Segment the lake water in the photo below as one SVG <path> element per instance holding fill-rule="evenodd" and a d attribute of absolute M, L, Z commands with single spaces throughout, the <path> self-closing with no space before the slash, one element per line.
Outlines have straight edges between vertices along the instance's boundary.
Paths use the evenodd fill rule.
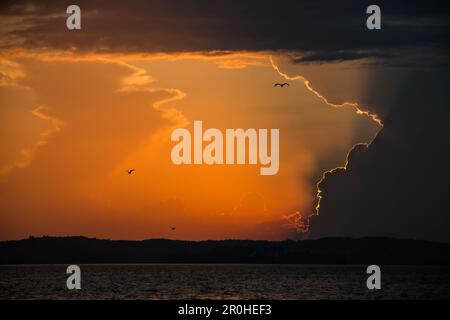
<path fill-rule="evenodd" d="M 66 285 L 66 265 L 40 265 L 0 266 L 0 299 L 402 299 L 401 294 L 406 293 L 409 299 L 450 299 L 450 267 L 416 266 L 381 266 L 381 276 L 382 290 L 369 291 L 366 287 L 366 266 L 348 265 L 220 265 L 210 264 L 200 265 L 178 264 L 112 264 L 110 265 L 81 265 L 81 290 L 67 290 Z"/>

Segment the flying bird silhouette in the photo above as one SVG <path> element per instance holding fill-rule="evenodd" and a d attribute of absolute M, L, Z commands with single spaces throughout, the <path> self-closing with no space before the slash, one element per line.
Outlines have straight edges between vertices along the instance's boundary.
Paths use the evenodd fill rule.
<path fill-rule="evenodd" d="M 289 86 L 289 83 L 285 83 L 287 82 L 283 83 L 276 83 L 275 82 L 274 87 L 278 86 L 282 87 L 287 86 Z"/>
<path fill-rule="evenodd" d="M 171 227 L 171 230 L 175 230 L 177 228 L 175 227 Z"/>
<path fill-rule="evenodd" d="M 130 175 L 136 170 L 134 169 L 131 169 L 127 170 L 127 173 Z"/>

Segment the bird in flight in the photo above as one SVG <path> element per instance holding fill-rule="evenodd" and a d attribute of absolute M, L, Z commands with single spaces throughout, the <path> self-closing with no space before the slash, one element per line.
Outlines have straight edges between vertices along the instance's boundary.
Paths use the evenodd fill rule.
<path fill-rule="evenodd" d="M 170 229 L 174 231 L 176 228 L 177 227 L 170 227 L 172 228 Z"/>
<path fill-rule="evenodd" d="M 287 86 L 289 86 L 289 83 L 285 83 L 287 82 L 283 83 L 276 83 L 275 82 L 274 87 L 278 86 L 282 87 Z"/>
<path fill-rule="evenodd" d="M 131 169 L 127 170 L 127 173 L 130 175 L 136 170 L 134 169 Z"/>

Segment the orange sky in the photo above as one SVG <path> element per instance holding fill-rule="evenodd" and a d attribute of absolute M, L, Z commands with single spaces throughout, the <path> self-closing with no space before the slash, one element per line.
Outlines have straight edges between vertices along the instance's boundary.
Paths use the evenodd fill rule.
<path fill-rule="evenodd" d="M 110 238 L 137 239 L 161 237 L 179 239 L 281 239 L 301 237 L 294 224 L 299 213 L 306 217 L 314 212 L 316 184 L 324 171 L 344 164 L 347 152 L 355 143 L 371 141 L 380 128 L 369 116 L 357 114 L 350 105 L 335 109 L 305 86 L 303 80 L 291 80 L 288 88 L 273 88 L 273 83 L 286 80 L 271 65 L 268 53 L 245 53 L 212 57 L 195 54 L 135 56 L 66 56 L 50 57 L 44 54 L 3 56 L 0 61 L 1 144 L 0 165 L 0 239 L 12 239 L 36 235 L 81 235 Z M 280 128 L 280 170 L 276 176 L 260 176 L 259 165 L 174 166 L 170 158 L 172 129 L 183 127 L 191 129 L 193 120 L 202 120 L 205 128 Z M 333 103 L 354 102 L 364 92 L 367 75 L 357 65 L 346 63 L 304 66 L 293 65 L 281 56 L 274 56 L 275 63 L 288 75 L 303 74 L 324 97 L 332 97 Z M 135 175 L 126 175 L 127 168 L 136 168 Z"/>

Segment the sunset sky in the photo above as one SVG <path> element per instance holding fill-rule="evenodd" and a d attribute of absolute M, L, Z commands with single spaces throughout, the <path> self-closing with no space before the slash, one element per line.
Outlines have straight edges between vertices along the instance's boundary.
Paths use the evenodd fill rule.
<path fill-rule="evenodd" d="M 314 48 L 291 48 L 281 43 L 239 45 L 253 33 L 236 33 L 236 37 L 206 34 L 199 25 L 207 23 L 217 26 L 219 22 L 209 20 L 209 16 L 189 10 L 182 20 L 177 10 L 171 11 L 156 2 L 149 6 L 145 16 L 134 17 L 135 13 L 143 10 L 143 3 L 121 9 L 103 2 L 79 2 L 82 9 L 82 30 L 70 31 L 65 27 L 66 6 L 25 1 L 2 5 L 0 23 L 0 103 L 1 107 L 0 200 L 0 239 L 16 239 L 34 235 L 80 235 L 118 239 L 170 238 L 192 240 L 233 238 L 278 240 L 304 238 L 308 236 L 305 224 L 311 214 L 316 214 L 318 184 L 325 172 L 345 165 L 349 152 L 356 143 L 370 143 L 381 129 L 386 110 L 373 104 L 369 94 L 382 68 L 387 76 L 390 72 L 386 66 L 375 67 L 380 51 L 349 49 L 355 52 L 378 52 L 350 58 L 322 59 L 318 62 L 299 63 L 298 59 L 311 60 Z M 192 131 L 193 120 L 202 120 L 205 128 L 280 128 L 280 170 L 276 176 L 259 175 L 259 165 L 174 165 L 170 159 L 172 130 L 184 127 Z M 396 84 L 389 85 L 380 95 L 381 102 L 396 89 Z M 290 87 L 272 87 L 275 82 L 288 82 Z M 197 15 L 201 17 L 197 25 L 191 17 Z M 130 167 L 136 170 L 131 176 L 126 172 Z"/>

